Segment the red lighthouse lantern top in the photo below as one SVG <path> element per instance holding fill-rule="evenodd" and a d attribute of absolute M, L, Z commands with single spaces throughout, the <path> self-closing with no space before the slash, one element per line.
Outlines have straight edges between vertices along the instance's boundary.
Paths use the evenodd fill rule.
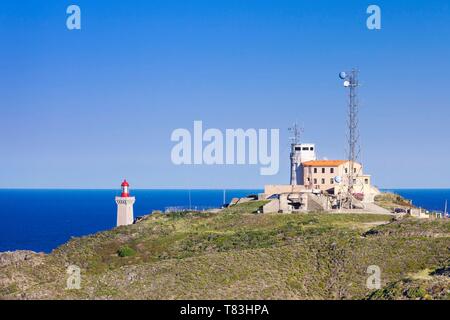
<path fill-rule="evenodd" d="M 129 197 L 129 184 L 126 180 L 125 178 L 121 185 L 122 189 L 121 197 Z"/>

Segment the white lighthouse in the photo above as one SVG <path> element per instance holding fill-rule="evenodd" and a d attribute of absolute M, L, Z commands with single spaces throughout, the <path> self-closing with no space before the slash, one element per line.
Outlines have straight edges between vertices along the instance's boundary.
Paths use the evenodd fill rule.
<path fill-rule="evenodd" d="M 128 181 L 124 180 L 121 185 L 122 191 L 121 196 L 115 198 L 117 206 L 117 226 L 128 225 L 133 224 L 134 220 L 133 213 L 133 206 L 135 201 L 135 197 L 130 197 L 129 190 L 129 186 Z"/>

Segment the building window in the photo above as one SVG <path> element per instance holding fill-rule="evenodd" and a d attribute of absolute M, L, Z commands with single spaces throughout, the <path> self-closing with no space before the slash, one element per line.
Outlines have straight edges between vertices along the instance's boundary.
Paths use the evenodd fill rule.
<path fill-rule="evenodd" d="M 301 148 L 299 147 L 295 147 L 295 151 L 301 151 Z"/>
<path fill-rule="evenodd" d="M 314 147 L 310 147 L 310 151 L 313 151 L 314 149 Z"/>
<path fill-rule="evenodd" d="M 355 174 L 356 172 L 357 171 L 355 167 L 353 170 Z"/>
<path fill-rule="evenodd" d="M 356 179 L 353 179 L 353 184 L 356 184 Z"/>
<path fill-rule="evenodd" d="M 323 174 L 327 171 L 326 170 L 325 168 L 322 168 L 322 172 Z"/>
<path fill-rule="evenodd" d="M 317 173 L 317 168 L 314 168 L 314 173 Z"/>
<path fill-rule="evenodd" d="M 334 184 L 334 179 L 332 178 L 330 178 L 330 184 Z"/>
<path fill-rule="evenodd" d="M 369 184 L 369 179 L 366 178 L 365 180 L 365 184 Z"/>
<path fill-rule="evenodd" d="M 321 184 L 324 185 L 325 184 L 325 180 L 323 177 L 321 180 Z"/>
<path fill-rule="evenodd" d="M 334 172 L 334 168 L 330 168 L 330 173 L 333 174 Z"/>
<path fill-rule="evenodd" d="M 307 147 L 303 147 L 302 151 L 303 150 L 304 151 L 308 151 L 310 149 Z"/>
<path fill-rule="evenodd" d="M 348 172 L 348 168 L 345 168 L 345 172 L 347 175 Z"/>
<path fill-rule="evenodd" d="M 314 184 L 317 185 L 317 179 L 315 177 L 314 182 Z"/>

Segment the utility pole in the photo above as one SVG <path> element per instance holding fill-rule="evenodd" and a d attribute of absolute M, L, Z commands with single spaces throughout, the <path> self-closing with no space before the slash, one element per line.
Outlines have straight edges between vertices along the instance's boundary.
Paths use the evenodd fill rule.
<path fill-rule="evenodd" d="M 445 217 L 446 217 L 448 212 L 447 211 L 447 206 L 448 202 L 446 199 L 445 201 L 444 216 Z"/>
<path fill-rule="evenodd" d="M 191 191 L 189 188 L 188 192 L 189 196 L 189 210 L 191 210 Z"/>

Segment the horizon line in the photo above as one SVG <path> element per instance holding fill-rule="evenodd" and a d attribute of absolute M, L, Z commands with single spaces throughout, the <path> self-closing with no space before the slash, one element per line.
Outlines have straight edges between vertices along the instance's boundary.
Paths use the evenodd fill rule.
<path fill-rule="evenodd" d="M 215 187 L 208 187 L 156 187 L 132 188 L 132 190 L 216 190 L 220 191 L 227 190 L 264 190 L 264 188 L 258 187 L 225 187 L 221 188 Z M 0 187 L 0 190 L 121 190 L 117 187 L 115 188 L 105 187 L 94 188 L 66 187 Z M 380 190 L 387 190 L 391 189 L 400 190 L 450 190 L 450 186 L 448 187 L 376 187 Z"/>

